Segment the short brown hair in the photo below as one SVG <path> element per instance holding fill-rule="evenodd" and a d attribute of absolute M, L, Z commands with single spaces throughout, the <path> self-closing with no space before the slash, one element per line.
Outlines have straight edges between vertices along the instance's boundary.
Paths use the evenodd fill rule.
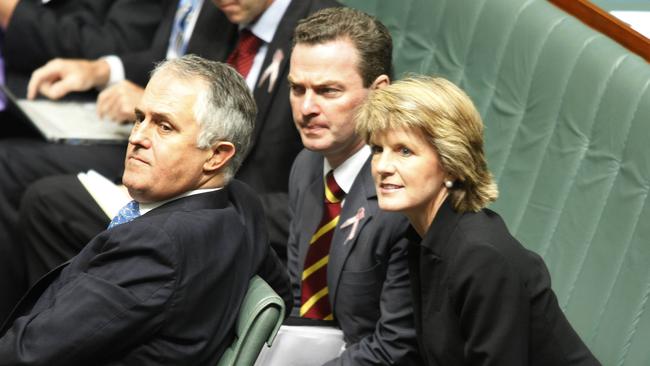
<path fill-rule="evenodd" d="M 345 7 L 336 7 L 323 9 L 300 21 L 295 29 L 293 40 L 294 45 L 299 44 L 315 45 L 342 39 L 349 39 L 354 44 L 359 56 L 358 70 L 363 82 L 364 87 L 370 87 L 376 78 L 383 74 L 390 76 L 392 64 L 392 40 L 388 29 L 376 18 L 358 10 Z"/>
<path fill-rule="evenodd" d="M 383 88 L 374 90 L 357 111 L 356 126 L 358 133 L 369 143 L 374 133 L 389 129 L 403 128 L 422 132 L 438 154 L 441 166 L 455 181 L 449 195 L 455 209 L 460 212 L 478 211 L 497 198 L 498 190 L 488 169 L 483 148 L 483 124 L 479 114 L 469 97 L 458 87 L 445 79 L 425 76 L 411 76 Z"/>

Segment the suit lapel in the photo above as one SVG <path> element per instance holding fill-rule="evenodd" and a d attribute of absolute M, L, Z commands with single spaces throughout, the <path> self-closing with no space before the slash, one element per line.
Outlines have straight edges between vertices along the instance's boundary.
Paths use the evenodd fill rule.
<path fill-rule="evenodd" d="M 303 265 L 309 248 L 311 237 L 318 227 L 323 214 L 324 188 L 324 182 L 322 173 L 318 173 L 312 182 L 310 183 L 304 196 L 304 207 L 309 207 L 310 209 L 305 212 L 302 222 L 303 224 L 301 230 L 305 235 L 301 237 L 299 253 L 299 258 L 301 266 Z M 322 158 L 320 159 L 321 163 L 316 165 L 316 169 L 322 172 Z"/>
<path fill-rule="evenodd" d="M 201 32 L 193 31 L 189 42 L 187 53 L 193 53 L 203 57 L 209 59 L 225 62 L 230 50 L 233 49 L 236 41 L 238 30 L 237 26 L 231 23 L 223 13 L 216 7 L 212 1 L 204 1 L 194 29 L 201 29 Z"/>
<path fill-rule="evenodd" d="M 367 223 L 371 221 L 378 209 L 376 198 L 376 193 L 370 171 L 370 159 L 368 159 L 357 176 L 346 198 L 341 212 L 340 219 L 333 237 L 328 267 L 328 282 L 331 303 L 335 306 L 336 302 L 336 295 L 341 273 L 348 257 L 353 248 L 357 245 L 359 234 Z"/>

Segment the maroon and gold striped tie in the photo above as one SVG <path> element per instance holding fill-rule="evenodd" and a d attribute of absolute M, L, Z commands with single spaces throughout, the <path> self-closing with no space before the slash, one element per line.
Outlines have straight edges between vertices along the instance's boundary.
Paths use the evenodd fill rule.
<path fill-rule="evenodd" d="M 335 181 L 332 169 L 326 174 L 325 185 L 325 196 L 323 217 L 318 228 L 311 238 L 302 273 L 302 283 L 300 316 L 307 318 L 329 320 L 333 320 L 333 314 L 328 297 L 327 274 L 327 266 L 329 259 L 329 251 L 334 230 L 338 222 L 341 208 L 341 202 L 345 194 Z"/>
<path fill-rule="evenodd" d="M 245 78 L 248 74 L 253 64 L 254 59 L 263 41 L 257 37 L 249 29 L 243 29 L 240 34 L 235 48 L 227 58 L 226 62 L 231 65 Z"/>

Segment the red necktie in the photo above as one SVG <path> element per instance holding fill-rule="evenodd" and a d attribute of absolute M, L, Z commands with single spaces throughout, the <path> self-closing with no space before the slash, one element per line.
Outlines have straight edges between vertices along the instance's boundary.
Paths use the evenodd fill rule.
<path fill-rule="evenodd" d="M 333 320 L 333 314 L 328 297 L 327 274 L 327 267 L 331 242 L 335 228 L 338 223 L 342 200 L 345 194 L 335 181 L 332 170 L 326 174 L 325 185 L 325 192 L 324 211 L 320 224 L 310 241 L 310 245 L 305 260 L 302 276 L 300 316 L 307 318 L 329 320 Z"/>
<path fill-rule="evenodd" d="M 257 37 L 248 29 L 244 29 L 240 33 L 238 41 L 235 48 L 227 59 L 227 63 L 231 65 L 245 78 L 248 74 L 252 66 L 253 62 L 258 50 L 262 43 L 262 40 Z"/>

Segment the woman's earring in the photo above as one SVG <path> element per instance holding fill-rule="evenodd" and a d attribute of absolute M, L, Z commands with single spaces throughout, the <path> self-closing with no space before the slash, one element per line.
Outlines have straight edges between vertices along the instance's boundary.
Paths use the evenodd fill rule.
<path fill-rule="evenodd" d="M 447 189 L 451 189 L 452 188 L 454 184 L 453 181 L 449 180 L 445 180 L 444 183 L 444 184 Z"/>

